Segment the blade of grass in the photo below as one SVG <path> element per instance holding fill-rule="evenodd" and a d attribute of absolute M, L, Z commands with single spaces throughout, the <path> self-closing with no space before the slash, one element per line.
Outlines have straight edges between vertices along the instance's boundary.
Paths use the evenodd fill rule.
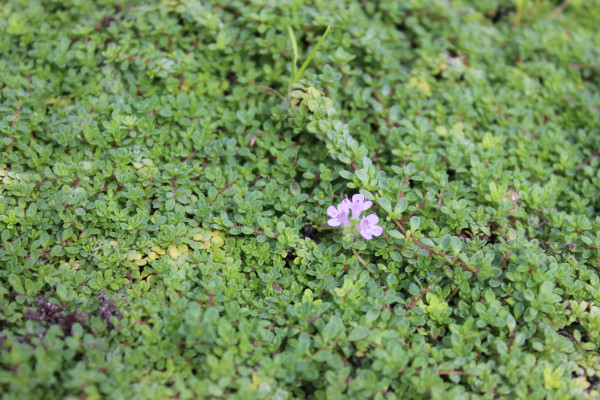
<path fill-rule="evenodd" d="M 563 0 L 556 8 L 556 9 L 551 12 L 549 16 L 549 19 L 553 19 L 555 18 L 565 9 L 569 2 L 569 0 Z"/>
<path fill-rule="evenodd" d="M 313 49 L 308 57 L 294 76 L 291 82 L 291 84 L 296 83 L 300 78 L 302 74 L 309 64 L 318 49 L 328 34 L 330 30 L 330 26 L 329 25 Z"/>
<path fill-rule="evenodd" d="M 516 6 L 515 15 L 515 25 L 519 25 L 521 21 L 524 4 L 527 0 L 514 0 L 515 6 Z"/>
<path fill-rule="evenodd" d="M 296 72 L 297 68 L 298 51 L 296 39 L 293 31 L 291 27 L 292 26 L 287 27 L 291 42 L 293 50 L 293 57 L 292 72 L 292 76 L 294 76 Z"/>

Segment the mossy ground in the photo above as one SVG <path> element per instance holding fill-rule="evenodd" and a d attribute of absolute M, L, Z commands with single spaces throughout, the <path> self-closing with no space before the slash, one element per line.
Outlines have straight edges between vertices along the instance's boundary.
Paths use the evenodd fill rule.
<path fill-rule="evenodd" d="M 154 398 L 293 399 L 525 398 L 536 399 L 597 398 L 600 375 L 600 253 L 600 2 L 596 0 L 551 1 L 545 0 L 218 1 L 47 1 L 8 0 L 0 8 L 0 391 L 5 399 L 147 399 Z M 385 234 L 370 241 L 345 238 L 339 229 L 326 227 L 326 209 L 344 195 L 361 192 L 372 201 Z M 301 64 L 329 24 L 332 28 L 297 85 L 289 85 L 296 68 L 288 27 L 294 32 Z"/>

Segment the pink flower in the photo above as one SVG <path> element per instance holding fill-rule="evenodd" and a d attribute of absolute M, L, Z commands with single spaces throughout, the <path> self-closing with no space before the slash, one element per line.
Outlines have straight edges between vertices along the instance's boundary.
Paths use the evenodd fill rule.
<path fill-rule="evenodd" d="M 348 199 L 344 200 L 349 203 L 349 207 L 352 213 L 352 219 L 359 219 L 362 212 L 370 208 L 373 202 L 369 201 L 365 201 L 365 197 L 360 194 L 356 194 L 352 196 L 352 200 L 351 203 Z"/>
<path fill-rule="evenodd" d="M 351 201 L 347 196 L 336 206 L 328 206 L 327 213 L 330 218 L 327 222 L 329 226 L 333 227 L 342 226 L 352 228 L 346 229 L 344 233 L 356 238 L 358 232 L 365 239 L 369 240 L 376 236 L 380 236 L 383 232 L 383 228 L 377 224 L 379 220 L 378 216 L 373 213 L 361 219 L 362 212 L 368 210 L 372 205 L 372 201 L 367 201 L 363 195 L 359 194 L 354 194 Z M 348 220 L 351 212 L 352 221 Z"/>
<path fill-rule="evenodd" d="M 329 226 L 334 227 L 341 226 L 339 225 L 347 226 L 349 223 L 348 215 L 350 211 L 350 201 L 346 199 L 337 206 L 337 208 L 333 206 L 329 206 L 327 210 L 327 214 L 332 218 L 327 221 Z"/>
<path fill-rule="evenodd" d="M 373 213 L 361 219 L 358 226 L 359 231 L 362 237 L 368 240 L 372 239 L 373 236 L 379 236 L 383 233 L 383 228 L 376 224 L 380 221 L 377 215 Z"/>

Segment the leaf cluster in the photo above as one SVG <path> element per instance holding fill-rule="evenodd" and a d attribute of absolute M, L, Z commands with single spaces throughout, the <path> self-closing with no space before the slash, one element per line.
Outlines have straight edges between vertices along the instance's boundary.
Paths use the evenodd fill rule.
<path fill-rule="evenodd" d="M 5 398 L 162 398 L 293 399 L 516 398 L 550 399 L 598 397 L 600 362 L 600 277 L 600 145 L 599 2 L 508 1 L 428 0 L 353 2 L 334 0 L 268 2 L 224 1 L 208 4 L 189 0 L 152 2 L 8 1 L 0 9 L 0 390 Z M 326 209 L 344 194 L 360 192 L 372 201 L 384 230 L 382 237 L 351 243 L 357 254 L 348 251 L 339 231 L 326 226 Z M 295 59 L 308 61 L 297 72 Z"/>

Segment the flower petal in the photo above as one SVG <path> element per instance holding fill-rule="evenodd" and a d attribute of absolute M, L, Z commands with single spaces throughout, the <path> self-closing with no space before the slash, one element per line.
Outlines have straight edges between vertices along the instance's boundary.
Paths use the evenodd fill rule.
<path fill-rule="evenodd" d="M 381 226 L 377 225 L 373 225 L 371 226 L 370 227 L 370 233 L 374 236 L 379 236 L 383 233 L 383 229 Z"/>
<path fill-rule="evenodd" d="M 374 225 L 378 223 L 379 221 L 379 217 L 374 213 L 371 214 L 363 218 L 367 221 L 367 223 L 370 225 Z"/>
<path fill-rule="evenodd" d="M 372 206 L 372 202 L 370 201 L 365 201 L 363 204 L 362 209 L 363 211 L 367 210 Z"/>
<path fill-rule="evenodd" d="M 327 215 L 328 215 L 333 218 L 339 217 L 338 216 L 338 210 L 333 206 L 329 206 L 327 210 Z"/>
<path fill-rule="evenodd" d="M 362 230 L 361 229 L 360 233 L 362 237 L 368 240 L 372 239 L 372 234 L 366 229 Z"/>
<path fill-rule="evenodd" d="M 363 203 L 365 199 L 365 197 L 361 194 L 354 194 L 352 198 L 352 203 Z"/>
<path fill-rule="evenodd" d="M 338 206 L 338 211 L 342 212 L 347 213 L 350 211 L 351 203 L 348 199 L 344 199 Z"/>
<path fill-rule="evenodd" d="M 356 194 L 352 196 L 352 201 L 350 204 L 350 209 L 352 212 L 352 218 L 355 219 L 359 219 L 361 214 L 363 210 L 363 206 L 364 196 L 360 194 Z"/>
<path fill-rule="evenodd" d="M 329 219 L 327 222 L 328 225 L 332 227 L 336 227 L 340 225 L 341 223 L 342 222 L 338 219 L 334 219 L 336 218 L 332 219 Z"/>

